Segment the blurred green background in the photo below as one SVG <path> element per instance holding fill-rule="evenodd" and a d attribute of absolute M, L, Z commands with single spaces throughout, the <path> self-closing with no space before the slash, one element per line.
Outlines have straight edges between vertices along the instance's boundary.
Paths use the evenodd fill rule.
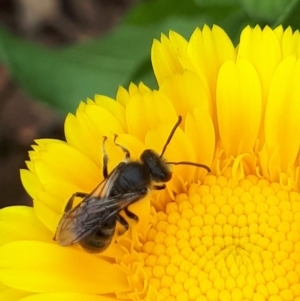
<path fill-rule="evenodd" d="M 19 178 L 19 167 L 25 167 L 24 161 L 27 157 L 27 152 L 36 137 L 54 137 L 63 139 L 63 119 L 67 112 L 74 112 L 80 101 L 92 98 L 96 94 L 103 94 L 114 98 L 119 85 L 127 87 L 131 81 L 135 83 L 144 82 L 152 88 L 156 88 L 156 82 L 152 72 L 150 52 L 153 39 L 159 39 L 162 32 L 167 35 L 170 30 L 177 31 L 188 39 L 195 28 L 216 24 L 224 28 L 236 45 L 242 28 L 248 24 L 275 27 L 281 24 L 285 27 L 291 26 L 296 31 L 300 26 L 300 0 L 137 0 L 87 0 L 83 1 L 65 0 L 0 0 L 0 207 L 15 204 L 31 204 L 23 190 Z M 20 90 L 34 103 L 34 110 L 29 110 L 30 104 L 21 97 L 14 99 L 11 95 L 15 88 Z M 41 34 L 41 26 L 48 25 L 47 39 L 43 39 L 46 35 Z M 48 36 L 55 36 L 53 41 Z"/>
<path fill-rule="evenodd" d="M 155 89 L 156 85 L 151 69 L 150 52 L 153 38 L 159 38 L 161 33 L 167 34 L 170 29 L 177 31 L 188 38 L 196 26 L 201 27 L 205 24 L 211 25 L 216 24 L 224 28 L 235 43 L 242 28 L 248 24 L 252 25 L 259 24 L 264 27 L 267 23 L 271 28 L 283 23 L 284 27 L 291 25 L 294 30 L 299 28 L 300 22 L 300 12 L 299 1 L 287 0 L 164 0 L 149 0 L 147 1 L 136 1 L 114 29 L 102 37 L 54 50 L 45 48 L 16 37 L 2 27 L 0 31 L 0 60 L 9 70 L 15 80 L 29 93 L 37 100 L 46 102 L 58 109 L 66 112 L 75 110 L 79 101 L 91 97 L 95 94 L 102 94 L 114 97 L 116 90 L 119 85 L 127 86 L 132 81 L 136 83 L 143 81 Z"/>

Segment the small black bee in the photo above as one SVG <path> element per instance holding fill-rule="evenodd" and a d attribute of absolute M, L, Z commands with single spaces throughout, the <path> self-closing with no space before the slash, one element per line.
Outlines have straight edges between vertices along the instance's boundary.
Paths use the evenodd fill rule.
<path fill-rule="evenodd" d="M 140 156 L 140 161 L 134 161 L 130 160 L 130 152 L 125 148 L 115 142 L 115 145 L 121 148 L 125 154 L 125 161 L 121 163 L 108 175 L 108 157 L 105 150 L 105 142 L 107 138 L 104 136 L 103 145 L 103 172 L 104 180 L 89 194 L 78 192 L 73 194 L 67 204 L 64 215 L 59 222 L 54 239 L 62 246 L 67 246 L 78 243 L 87 251 L 93 253 L 103 252 L 111 243 L 115 233 L 117 221 L 124 227 L 125 231 L 130 227 L 126 219 L 119 213 L 123 210 L 129 218 L 138 221 L 138 216 L 129 210 L 128 206 L 140 200 L 145 197 L 150 189 L 155 189 L 160 190 L 166 187 L 164 183 L 168 182 L 172 176 L 169 165 L 176 164 L 194 165 L 205 169 L 210 173 L 210 168 L 205 165 L 196 163 L 183 161 L 179 162 L 166 162 L 163 155 L 174 134 L 182 119 L 180 115 L 178 120 L 172 130 L 166 142 L 160 155 L 150 149 L 146 149 Z M 83 202 L 72 208 L 75 197 L 79 197 L 83 198 Z"/>

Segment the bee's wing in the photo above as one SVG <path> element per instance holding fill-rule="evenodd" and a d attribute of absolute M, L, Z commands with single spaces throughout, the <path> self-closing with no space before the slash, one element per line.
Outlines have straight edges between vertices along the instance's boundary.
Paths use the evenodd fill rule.
<path fill-rule="evenodd" d="M 146 195 L 138 192 L 132 192 L 121 195 L 118 195 L 114 197 L 105 198 L 87 197 L 82 203 L 65 214 L 59 223 L 56 237 L 60 245 L 65 246 L 80 242 L 83 239 L 89 235 L 96 229 L 102 226 L 107 219 L 117 214 L 127 206 L 145 196 Z"/>
<path fill-rule="evenodd" d="M 109 176 L 105 179 L 79 204 L 75 207 L 66 212 L 58 224 L 54 238 L 56 240 L 62 245 L 69 245 L 74 243 L 78 241 L 77 236 L 80 237 L 82 236 L 81 231 L 86 236 L 90 234 L 95 226 L 91 227 L 90 224 L 85 225 L 85 221 L 89 221 L 91 216 L 87 209 L 97 207 L 98 217 L 98 223 L 105 211 L 105 207 L 103 207 L 106 202 L 111 202 L 108 197 L 111 189 L 115 182 L 115 180 L 119 175 L 121 170 L 122 162 L 109 174 Z M 77 229 L 78 234 L 76 234 L 74 238 L 75 229 Z M 74 201 L 70 198 L 71 203 Z M 97 205 L 94 205 L 95 201 Z"/>
<path fill-rule="evenodd" d="M 112 171 L 108 176 L 108 177 L 101 182 L 89 195 L 88 197 L 104 198 L 109 196 L 111 189 L 112 188 L 122 169 L 122 166 L 125 164 L 122 162 L 114 169 Z"/>
<path fill-rule="evenodd" d="M 87 198 L 80 204 L 65 214 L 60 221 L 56 233 L 56 239 L 58 240 L 59 244 L 65 246 L 73 244 L 79 241 L 90 234 L 96 226 L 100 225 L 104 217 L 108 214 L 107 210 L 103 204 L 109 200 L 102 198 L 90 197 L 92 198 Z M 97 216 L 94 210 L 97 209 Z"/>

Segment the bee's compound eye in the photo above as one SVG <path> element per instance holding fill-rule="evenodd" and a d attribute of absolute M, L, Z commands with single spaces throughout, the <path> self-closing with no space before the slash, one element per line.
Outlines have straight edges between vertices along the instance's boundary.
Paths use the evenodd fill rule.
<path fill-rule="evenodd" d="M 171 180 L 172 176 L 172 174 L 167 165 L 166 166 L 165 164 L 166 168 L 165 172 L 161 174 L 160 179 L 158 179 L 155 181 L 162 182 L 167 182 Z"/>
<path fill-rule="evenodd" d="M 157 153 L 152 150 L 147 149 L 143 152 L 141 156 L 141 161 L 149 168 L 152 180 L 156 181 L 157 182 L 167 182 L 171 179 L 172 175 L 169 166 L 165 163 L 164 159 L 160 157 Z"/>

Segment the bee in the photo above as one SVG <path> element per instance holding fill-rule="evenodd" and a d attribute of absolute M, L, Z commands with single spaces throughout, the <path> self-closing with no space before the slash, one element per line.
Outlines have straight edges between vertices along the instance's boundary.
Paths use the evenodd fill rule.
<path fill-rule="evenodd" d="M 117 165 L 110 174 L 108 171 L 108 156 L 105 149 L 105 142 L 108 137 L 104 137 L 102 146 L 103 150 L 103 174 L 104 180 L 89 194 L 78 192 L 74 193 L 69 200 L 65 208 L 65 212 L 58 225 L 54 239 L 62 246 L 67 246 L 78 243 L 87 251 L 93 253 L 103 252 L 111 244 L 116 231 L 117 221 L 125 228 L 123 233 L 129 229 L 129 225 L 127 221 L 120 213 L 122 210 L 128 218 L 138 222 L 139 217 L 128 209 L 130 205 L 144 198 L 148 193 L 152 189 L 160 190 L 166 187 L 165 183 L 171 180 L 172 174 L 169 164 L 177 164 L 191 165 L 203 168 L 210 172 L 210 168 L 206 165 L 186 161 L 176 162 L 167 162 L 163 157 L 167 147 L 182 120 L 182 116 L 178 116 L 178 120 L 172 129 L 160 155 L 151 149 L 147 149 L 142 152 L 139 161 L 130 160 L 130 153 L 126 148 L 121 145 L 116 143 L 116 135 L 114 141 L 115 145 L 121 148 L 125 155 L 125 160 Z M 75 197 L 79 197 L 84 200 L 72 209 Z"/>

